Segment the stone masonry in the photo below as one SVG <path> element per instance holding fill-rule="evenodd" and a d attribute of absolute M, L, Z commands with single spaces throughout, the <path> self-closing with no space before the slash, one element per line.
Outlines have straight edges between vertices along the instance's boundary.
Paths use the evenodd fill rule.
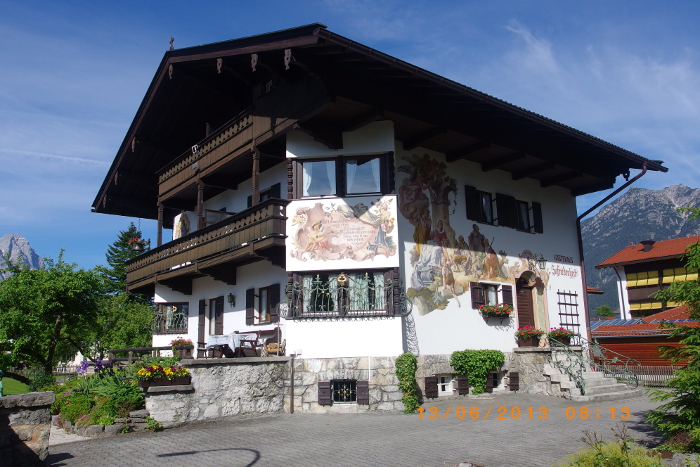
<path fill-rule="evenodd" d="M 0 397 L 0 467 L 15 467 L 46 466 L 45 461 L 48 455 L 51 417 L 50 408 L 55 399 L 55 395 L 52 391 Z"/>

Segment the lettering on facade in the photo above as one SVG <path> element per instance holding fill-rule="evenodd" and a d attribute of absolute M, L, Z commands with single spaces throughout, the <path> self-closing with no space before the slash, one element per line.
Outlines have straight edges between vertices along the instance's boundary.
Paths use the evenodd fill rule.
<path fill-rule="evenodd" d="M 554 261 L 564 262 L 573 264 L 574 262 L 572 257 L 571 257 L 560 255 L 555 254 L 554 257 Z"/>
<path fill-rule="evenodd" d="M 550 274 L 557 276 L 563 276 L 571 278 L 577 277 L 579 273 L 578 269 L 572 267 L 570 268 L 560 266 L 556 265 L 553 265 L 550 270 Z"/>

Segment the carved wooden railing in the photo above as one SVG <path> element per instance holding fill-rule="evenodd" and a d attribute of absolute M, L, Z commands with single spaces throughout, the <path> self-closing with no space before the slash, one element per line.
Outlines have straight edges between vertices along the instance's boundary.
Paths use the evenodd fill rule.
<path fill-rule="evenodd" d="M 231 120 L 219 131 L 184 153 L 173 162 L 158 172 L 159 178 L 159 196 L 163 194 L 192 178 L 196 177 L 197 173 L 216 163 L 233 152 L 250 144 L 253 139 L 253 122 L 252 109 L 248 108 Z"/>
<path fill-rule="evenodd" d="M 285 237 L 285 216 L 284 209 L 290 201 L 278 199 L 270 199 L 247 209 L 218 223 L 196 231 L 150 250 L 127 263 L 127 284 L 131 285 L 143 279 L 223 252 L 237 249 L 269 237 Z"/>

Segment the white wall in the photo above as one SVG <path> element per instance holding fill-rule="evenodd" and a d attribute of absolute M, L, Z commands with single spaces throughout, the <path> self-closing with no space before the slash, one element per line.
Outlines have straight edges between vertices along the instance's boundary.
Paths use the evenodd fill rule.
<path fill-rule="evenodd" d="M 348 154 L 358 155 L 394 151 L 394 138 L 393 121 L 380 121 L 371 123 L 355 131 L 342 133 L 343 143 L 343 148 L 335 150 L 329 148 L 323 144 L 316 141 L 310 136 L 298 131 L 291 131 L 287 133 L 286 148 L 287 158 L 304 157 L 331 157 Z"/>
<path fill-rule="evenodd" d="M 617 287 L 618 300 L 620 309 L 620 317 L 623 319 L 631 319 L 630 305 L 628 299 L 626 274 L 623 266 L 616 266 L 615 270 L 619 278 L 616 283 Z"/>
<path fill-rule="evenodd" d="M 546 271 L 537 272 L 545 281 L 546 313 L 538 325 L 546 331 L 550 327 L 558 327 L 560 323 L 557 290 L 577 293 L 580 329 L 585 332 L 585 321 L 583 315 L 583 290 L 576 230 L 576 210 L 575 199 L 568 190 L 557 187 L 541 188 L 539 182 L 531 179 L 513 181 L 510 173 L 498 170 L 483 172 L 479 164 L 461 160 L 445 166 L 445 173 L 456 180 L 457 194 L 450 195 L 449 222 L 457 238 L 461 234 L 466 240 L 475 222 L 466 218 L 464 185 L 475 186 L 477 190 L 514 196 L 518 200 L 541 203 L 544 230 L 543 234 L 526 233 L 509 227 L 477 223 L 481 233 L 486 237 L 496 252 L 503 250 L 507 253 L 506 269 L 512 268 L 513 274 L 506 279 L 498 278 L 485 281 L 512 285 L 515 300 L 515 281 L 522 271 L 524 262 L 519 256 L 526 250 L 543 255 L 548 260 Z M 439 286 L 438 293 L 448 300 L 444 309 L 413 309 L 421 354 L 445 354 L 464 349 L 495 349 L 510 352 L 515 345 L 513 334 L 518 325 L 515 312 L 510 320 L 485 319 L 472 307 L 470 291 L 455 288 L 456 300 L 451 292 Z M 402 259 L 402 274 L 407 290 L 411 287 L 412 266 L 411 253 L 415 246 L 414 227 L 403 214 L 399 212 L 400 252 Z M 444 155 L 420 148 L 408 152 L 403 150 L 402 143 L 397 141 L 395 164 L 397 168 L 408 165 L 404 157 L 428 155 L 431 170 L 440 170 L 439 163 L 445 163 Z M 396 187 L 397 191 L 410 175 L 404 171 L 397 171 Z M 566 260 L 554 261 L 555 255 L 571 258 L 572 264 Z M 434 213 L 435 205 L 431 203 L 430 210 Z"/>

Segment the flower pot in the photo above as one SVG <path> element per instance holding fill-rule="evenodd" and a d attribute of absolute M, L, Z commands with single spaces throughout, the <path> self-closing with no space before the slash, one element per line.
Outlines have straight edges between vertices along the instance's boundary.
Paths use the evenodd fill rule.
<path fill-rule="evenodd" d="M 182 359 L 187 358 L 192 358 L 192 352 L 195 346 L 190 344 L 191 345 L 182 345 L 173 347 L 173 355 Z"/>
<path fill-rule="evenodd" d="M 566 346 L 569 346 L 571 341 L 571 337 L 550 337 L 550 341 L 555 340 L 560 343 Z"/>
<path fill-rule="evenodd" d="M 539 345 L 540 338 L 536 337 L 519 337 L 517 338 L 518 346 L 521 347 L 538 347 Z"/>
<path fill-rule="evenodd" d="M 187 385 L 191 384 L 191 376 L 179 376 L 174 378 L 174 384 L 179 385 Z"/>
<path fill-rule="evenodd" d="M 500 314 L 496 313 L 486 312 L 487 313 L 482 313 L 482 316 L 486 318 L 492 318 L 507 319 L 511 316 L 508 314 Z"/>

